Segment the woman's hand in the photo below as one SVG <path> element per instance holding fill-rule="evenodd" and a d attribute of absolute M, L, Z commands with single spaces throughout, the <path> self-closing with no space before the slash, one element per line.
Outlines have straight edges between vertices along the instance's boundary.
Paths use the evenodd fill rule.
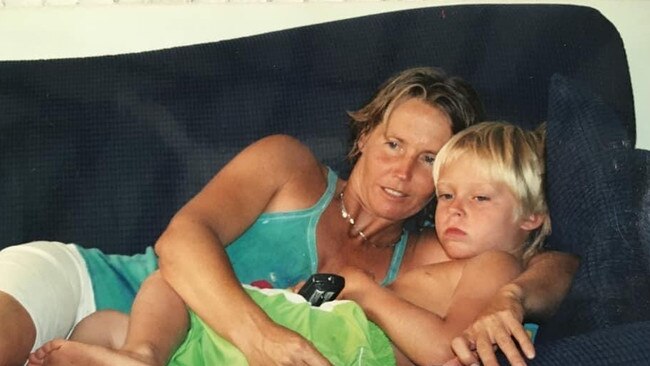
<path fill-rule="evenodd" d="M 297 333 L 273 323 L 266 327 L 260 328 L 260 332 L 249 340 L 245 345 L 241 345 L 240 349 L 247 359 L 250 366 L 282 365 L 299 365 L 322 366 L 331 366 L 330 362 L 323 356 L 319 352 L 312 344 Z"/>
<path fill-rule="evenodd" d="M 535 355 L 534 347 L 522 324 L 524 316 L 522 293 L 520 288 L 512 283 L 503 287 L 497 294 L 492 301 L 479 315 L 472 325 L 465 330 L 461 336 L 455 338 L 452 342 L 452 349 L 457 358 L 447 363 L 446 366 L 457 365 L 478 365 L 479 361 L 486 366 L 498 366 L 494 348 L 499 347 L 512 365 L 525 365 L 525 362 L 515 343 L 517 343 L 527 358 L 532 359 Z"/>

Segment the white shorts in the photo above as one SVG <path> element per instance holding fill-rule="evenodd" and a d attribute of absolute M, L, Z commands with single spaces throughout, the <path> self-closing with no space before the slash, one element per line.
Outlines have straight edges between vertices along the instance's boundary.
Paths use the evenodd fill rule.
<path fill-rule="evenodd" d="M 75 325 L 86 316 L 95 311 L 95 301 L 90 277 L 84 260 L 74 245 L 55 242 L 40 241 L 8 247 L 0 251 L 0 290 L 14 297 L 30 314 L 36 329 L 36 339 L 32 351 L 49 340 L 68 337 Z"/>

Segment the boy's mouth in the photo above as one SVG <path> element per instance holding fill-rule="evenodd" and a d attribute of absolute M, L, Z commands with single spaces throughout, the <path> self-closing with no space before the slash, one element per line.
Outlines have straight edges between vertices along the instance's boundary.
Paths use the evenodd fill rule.
<path fill-rule="evenodd" d="M 450 237 L 456 237 L 465 236 L 466 234 L 464 231 L 458 228 L 454 227 L 449 227 L 444 231 L 444 235 Z"/>

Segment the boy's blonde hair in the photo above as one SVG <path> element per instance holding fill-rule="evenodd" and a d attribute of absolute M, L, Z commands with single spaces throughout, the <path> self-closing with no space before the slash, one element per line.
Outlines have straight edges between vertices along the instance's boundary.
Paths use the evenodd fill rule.
<path fill-rule="evenodd" d="M 522 258 L 526 261 L 541 249 L 544 238 L 550 234 L 551 228 L 550 218 L 544 192 L 544 177 L 545 173 L 544 152 L 546 129 L 544 123 L 536 131 L 527 131 L 510 123 L 500 122 L 482 122 L 466 129 L 453 136 L 444 146 L 437 155 L 433 168 L 433 178 L 436 185 L 442 168 L 448 164 L 452 164 L 459 159 L 477 159 L 494 181 L 505 183 L 515 196 L 520 204 L 516 213 L 517 217 L 528 216 L 534 214 L 544 215 L 544 220 L 541 226 L 533 231 L 524 245 Z"/>

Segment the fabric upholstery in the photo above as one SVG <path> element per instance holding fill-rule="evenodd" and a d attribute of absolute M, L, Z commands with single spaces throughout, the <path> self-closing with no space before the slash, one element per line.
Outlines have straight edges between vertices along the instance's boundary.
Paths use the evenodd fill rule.
<path fill-rule="evenodd" d="M 641 320 L 650 320 L 650 267 L 648 263 L 648 242 L 640 241 L 641 208 L 637 190 L 634 184 L 636 162 L 632 145 L 620 120 L 604 101 L 576 82 L 555 74 L 550 84 L 547 147 L 547 197 L 552 219 L 552 234 L 547 242 L 549 247 L 576 253 L 582 260 L 572 288 L 556 318 L 540 330 L 541 340 L 559 326 L 562 335 L 582 333 L 596 329 Z"/>
<path fill-rule="evenodd" d="M 0 203 L 0 246 L 40 239 L 54 238 L 117 253 L 137 253 L 153 243 L 175 211 L 198 191 L 231 156 L 255 139 L 271 133 L 290 133 L 307 143 L 324 162 L 346 176 L 347 111 L 361 107 L 384 78 L 411 66 L 439 66 L 470 81 L 481 95 L 490 119 L 508 120 L 531 128 L 546 118 L 548 82 L 555 72 L 580 80 L 612 104 L 634 141 L 634 109 L 624 48 L 618 32 L 600 13 L 588 7 L 551 5 L 471 6 L 434 7 L 387 13 L 298 28 L 227 41 L 123 55 L 54 60 L 0 62 Z"/>

